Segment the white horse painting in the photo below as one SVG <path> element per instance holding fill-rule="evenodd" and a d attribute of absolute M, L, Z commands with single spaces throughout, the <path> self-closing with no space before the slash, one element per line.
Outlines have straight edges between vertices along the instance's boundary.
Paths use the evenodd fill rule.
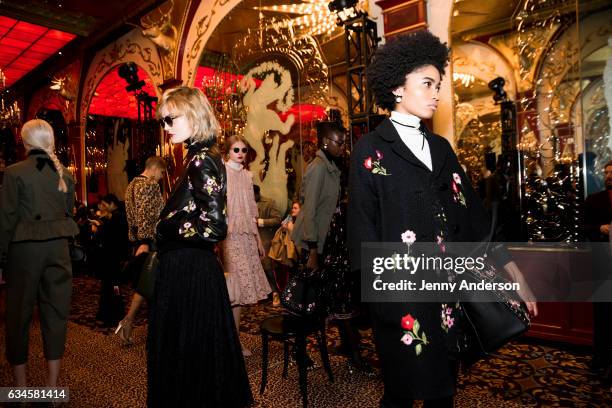
<path fill-rule="evenodd" d="M 262 174 L 266 154 L 263 140 L 266 132 L 276 131 L 284 135 L 288 134 L 295 121 L 295 116 L 291 113 L 283 123 L 277 112 L 268 108 L 270 104 L 276 101 L 276 106 L 279 111 L 285 112 L 293 105 L 293 90 L 290 72 L 275 62 L 264 62 L 251 69 L 240 82 L 240 88 L 243 93 L 243 104 L 246 109 L 246 123 L 244 133 L 245 138 L 257 155 L 250 166 L 254 183 L 260 186 L 261 195 L 274 201 L 276 207 L 283 214 L 287 209 L 287 176 L 285 168 L 285 161 L 286 151 L 295 143 L 289 140 L 279 145 L 279 136 L 274 136 L 268 159 L 268 167 L 264 180 Z M 258 88 L 252 75 L 260 75 L 267 73 Z M 280 84 L 276 81 L 275 76 L 280 77 Z"/>

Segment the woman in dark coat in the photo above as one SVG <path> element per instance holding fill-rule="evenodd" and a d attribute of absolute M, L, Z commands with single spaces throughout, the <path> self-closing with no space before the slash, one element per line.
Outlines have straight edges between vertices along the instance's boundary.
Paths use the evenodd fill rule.
<path fill-rule="evenodd" d="M 476 242 L 485 238 L 489 230 L 489 219 L 448 142 L 443 138 L 430 132 L 420 120 L 432 118 L 437 106 L 440 83 L 448 58 L 448 48 L 427 30 L 394 38 L 377 51 L 367 71 L 368 85 L 373 92 L 378 106 L 391 111 L 391 115 L 374 131 L 360 139 L 354 147 L 351 159 L 349 190 L 348 235 L 352 270 L 359 274 L 362 242 L 430 242 L 442 245 L 444 241 Z M 385 391 L 380 407 L 411 407 L 414 400 L 424 400 L 424 407 L 452 407 L 455 390 L 456 370 L 451 338 L 456 335 L 460 311 L 439 303 L 380 303 L 370 304 L 376 346 L 380 359 Z M 511 261 L 506 268 L 516 281 L 524 283 L 522 275 Z M 535 312 L 535 302 L 528 302 L 529 309 Z"/>
<path fill-rule="evenodd" d="M 127 221 L 123 205 L 114 194 L 107 194 L 100 201 L 99 207 L 102 211 L 102 221 L 96 235 L 98 243 L 97 261 L 98 275 L 101 281 L 101 286 L 98 311 L 96 315 L 96 320 L 101 322 L 104 327 L 115 327 L 123 316 L 125 307 L 119 286 L 126 279 L 121 277 L 122 267 L 122 262 L 127 259 L 129 246 Z"/>
<path fill-rule="evenodd" d="M 214 252 L 214 245 L 226 237 L 226 174 L 216 142 L 219 126 L 209 102 L 199 89 L 180 87 L 164 92 L 157 110 L 172 143 L 187 143 L 188 151 L 184 172 L 175 185 L 157 224 L 157 239 L 159 266 L 154 292 L 148 336 L 148 407 L 244 407 L 253 402 L 238 335 L 231 310 L 224 274 Z"/>
<path fill-rule="evenodd" d="M 34 307 L 38 303 L 45 357 L 48 364 L 47 386 L 56 387 L 64 350 L 72 287 L 72 272 L 67 239 L 74 236 L 80 231 L 72 218 L 75 193 L 73 178 L 65 167 L 61 165 L 54 151 L 54 136 L 52 127 L 43 120 L 35 119 L 24 123 L 21 134 L 28 155 L 26 159 L 6 168 L 0 195 L 0 268 L 6 259 L 5 277 L 6 281 L 6 354 L 8 362 L 14 367 L 15 386 L 26 387 L 26 366 L 28 351 L 29 330 Z"/>

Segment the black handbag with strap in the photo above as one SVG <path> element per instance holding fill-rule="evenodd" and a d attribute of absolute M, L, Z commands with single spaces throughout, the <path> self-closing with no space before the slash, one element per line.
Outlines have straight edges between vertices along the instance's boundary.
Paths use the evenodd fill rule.
<path fill-rule="evenodd" d="M 495 351 L 512 340 L 524 334 L 530 328 L 530 320 L 529 315 L 522 303 L 516 300 L 518 296 L 514 291 L 508 291 L 497 290 L 491 291 L 489 300 L 483 301 L 482 294 L 478 294 L 474 291 L 465 291 L 462 295 L 460 302 L 464 312 L 468 326 L 474 345 L 478 346 L 480 353 L 486 355 Z M 489 274 L 478 271 L 471 271 L 464 276 L 468 283 L 472 282 L 477 283 L 483 281 L 503 283 L 508 281 L 498 276 L 489 279 L 489 276 L 497 273 L 492 264 L 486 263 L 486 269 L 493 268 L 493 273 Z"/>
<path fill-rule="evenodd" d="M 73 263 L 85 263 L 87 259 L 85 250 L 81 245 L 77 243 L 73 240 L 72 239 L 69 243 L 69 250 L 70 258 Z"/>
<path fill-rule="evenodd" d="M 153 297 L 156 277 L 157 273 L 158 266 L 157 251 L 151 251 L 146 253 L 146 257 L 143 264 L 138 283 L 135 291 L 148 300 L 151 300 Z"/>
<path fill-rule="evenodd" d="M 300 255 L 298 265 L 295 271 L 289 278 L 287 284 L 280 297 L 280 300 L 285 309 L 293 314 L 306 317 L 321 316 L 326 314 L 326 290 L 327 288 L 324 268 L 311 269 L 306 267 L 308 256 L 308 251 L 303 251 Z"/>
<path fill-rule="evenodd" d="M 460 301 L 467 323 L 466 331 L 470 342 L 465 354 L 474 360 L 494 352 L 507 343 L 525 333 L 530 328 L 530 317 L 523 302 L 518 301 L 519 297 L 515 291 L 490 291 L 488 300 L 483 302 L 483 294 L 475 291 L 462 291 Z M 487 282 L 508 283 L 508 280 L 501 276 L 494 263 L 485 258 L 485 268 L 481 270 L 468 270 L 463 276 L 467 283 Z M 490 234 L 485 245 L 484 254 L 488 253 L 489 245 L 493 237 L 497 220 L 497 206 L 493 204 L 492 213 L 492 225 Z"/>

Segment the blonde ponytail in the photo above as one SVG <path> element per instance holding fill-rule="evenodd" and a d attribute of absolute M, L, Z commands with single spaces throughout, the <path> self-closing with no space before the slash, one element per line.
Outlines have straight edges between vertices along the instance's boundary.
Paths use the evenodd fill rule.
<path fill-rule="evenodd" d="M 66 193 L 68 192 L 67 184 L 65 182 L 63 178 L 63 167 L 55 154 L 52 150 L 45 150 L 45 151 L 49 156 L 52 161 L 53 162 L 59 176 L 58 192 L 59 191 Z"/>
<path fill-rule="evenodd" d="M 66 193 L 68 190 L 67 185 L 63 177 L 63 167 L 54 152 L 54 135 L 52 127 L 45 121 L 41 119 L 34 119 L 25 123 L 21 130 L 21 134 L 26 150 L 39 149 L 45 151 L 52 161 L 59 176 L 58 191 Z"/>

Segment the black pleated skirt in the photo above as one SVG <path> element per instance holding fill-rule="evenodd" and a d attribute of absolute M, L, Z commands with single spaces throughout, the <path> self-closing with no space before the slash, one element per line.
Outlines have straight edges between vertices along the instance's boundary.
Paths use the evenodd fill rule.
<path fill-rule="evenodd" d="M 244 407 L 252 404 L 252 396 L 239 341 L 232 314 L 224 276 L 215 254 L 209 250 L 187 248 L 163 252 L 159 258 L 159 267 L 155 285 L 155 293 L 151 308 L 147 345 L 148 371 L 148 407 Z"/>

